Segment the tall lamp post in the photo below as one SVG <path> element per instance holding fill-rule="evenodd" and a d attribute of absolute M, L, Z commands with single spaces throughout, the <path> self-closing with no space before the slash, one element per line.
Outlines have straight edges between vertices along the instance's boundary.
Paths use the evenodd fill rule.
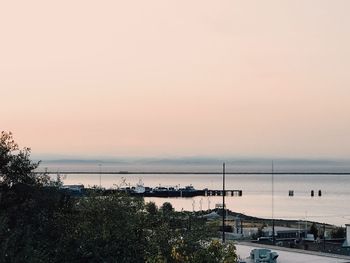
<path fill-rule="evenodd" d="M 223 198 L 222 211 L 222 242 L 225 243 L 225 163 L 223 163 L 223 190 L 222 194 Z"/>
<path fill-rule="evenodd" d="M 274 211 L 274 163 L 272 160 L 272 171 L 271 175 L 272 179 L 272 236 L 273 244 L 274 246 L 276 242 L 275 237 L 275 228 Z"/>

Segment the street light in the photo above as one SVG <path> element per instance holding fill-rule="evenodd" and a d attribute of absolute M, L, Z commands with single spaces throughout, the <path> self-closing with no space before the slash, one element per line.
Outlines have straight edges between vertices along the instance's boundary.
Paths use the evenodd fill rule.
<path fill-rule="evenodd" d="M 222 242 L 225 243 L 225 163 L 223 163 L 223 190 L 222 194 L 223 198 L 222 211 Z"/>
<path fill-rule="evenodd" d="M 271 174 L 272 180 L 272 236 L 273 244 L 274 246 L 276 242 L 275 237 L 275 228 L 274 211 L 274 163 L 272 160 L 272 170 Z"/>

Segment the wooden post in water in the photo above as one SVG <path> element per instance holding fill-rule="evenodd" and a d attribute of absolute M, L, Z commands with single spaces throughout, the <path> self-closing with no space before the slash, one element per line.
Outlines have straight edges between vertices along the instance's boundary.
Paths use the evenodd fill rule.
<path fill-rule="evenodd" d="M 223 196 L 222 213 L 222 242 L 225 243 L 225 163 L 223 163 L 223 193 L 222 197 Z"/>
<path fill-rule="evenodd" d="M 100 189 L 102 189 L 101 180 L 101 175 L 102 171 L 101 166 L 103 164 L 98 164 L 99 168 L 99 181 Z"/>

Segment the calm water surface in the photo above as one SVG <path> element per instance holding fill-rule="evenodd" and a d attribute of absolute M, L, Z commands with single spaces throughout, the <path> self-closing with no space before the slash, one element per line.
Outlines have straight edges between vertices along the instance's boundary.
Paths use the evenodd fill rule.
<path fill-rule="evenodd" d="M 274 175 L 274 214 L 275 218 L 289 219 L 304 219 L 341 225 L 350 223 L 350 195 L 349 191 L 350 181 L 350 175 Z M 226 197 L 227 208 L 234 211 L 258 217 L 271 218 L 272 214 L 272 175 L 226 175 L 226 189 L 238 189 L 243 190 L 243 197 Z M 222 174 L 212 175 L 201 174 L 191 175 L 176 175 L 172 174 L 160 175 L 153 174 L 145 175 L 135 175 L 125 174 L 121 175 L 101 174 L 101 183 L 103 187 L 112 188 L 125 183 L 129 184 L 133 186 L 141 179 L 146 186 L 154 187 L 159 185 L 166 186 L 181 186 L 192 185 L 197 189 L 218 189 L 222 188 Z M 204 210 L 215 207 L 215 204 L 222 203 L 222 197 L 197 197 L 193 198 L 146 198 L 146 201 L 154 201 L 158 206 L 167 201 L 172 203 L 176 210 Z M 75 184 L 82 183 L 86 187 L 100 184 L 100 174 L 69 174 L 63 180 L 65 184 Z M 288 190 L 294 190 L 294 197 L 288 197 Z M 318 198 L 317 194 L 318 190 L 322 190 L 322 196 Z M 311 189 L 315 191 L 315 198 L 310 195 Z"/>

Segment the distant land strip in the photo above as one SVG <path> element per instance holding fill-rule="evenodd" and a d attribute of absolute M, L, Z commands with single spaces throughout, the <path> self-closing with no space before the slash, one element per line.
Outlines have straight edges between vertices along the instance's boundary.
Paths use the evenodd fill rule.
<path fill-rule="evenodd" d="M 151 174 L 164 174 L 187 175 L 192 175 L 196 174 L 201 175 L 199 174 L 206 175 L 218 175 L 223 173 L 221 172 L 203 172 L 175 171 L 171 172 L 165 171 L 147 172 L 143 171 L 104 171 L 100 172 L 96 171 L 46 171 L 48 172 L 42 171 L 37 171 L 33 173 L 40 174 L 44 173 L 51 174 L 117 174 L 115 175 L 124 174 L 129 174 L 133 175 L 138 174 L 146 174 L 144 175 Z M 274 175 L 350 175 L 350 172 L 273 172 Z M 226 172 L 225 175 L 271 175 L 271 172 Z"/>

